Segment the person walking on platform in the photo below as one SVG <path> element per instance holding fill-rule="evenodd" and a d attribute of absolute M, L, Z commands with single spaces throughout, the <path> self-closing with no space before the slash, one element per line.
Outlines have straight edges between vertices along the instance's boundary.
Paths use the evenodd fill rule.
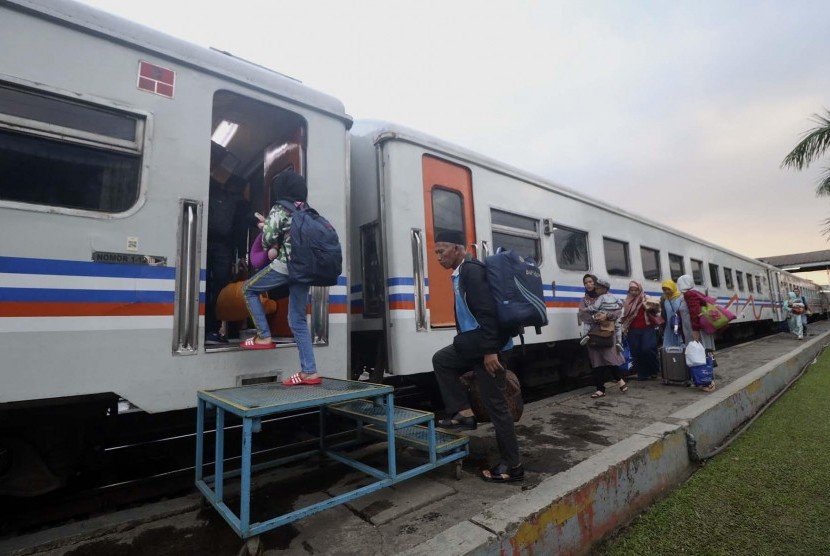
<path fill-rule="evenodd" d="M 811 314 L 805 297 L 801 293 L 800 288 L 796 286 L 794 289 L 795 294 L 798 299 L 800 299 L 804 306 L 804 311 L 801 316 L 802 324 L 802 328 L 803 336 L 807 336 L 808 316 Z"/>
<path fill-rule="evenodd" d="M 259 295 L 272 289 L 287 285 L 289 290 L 288 321 L 298 349 L 301 370 L 282 382 L 285 386 L 308 385 L 321 385 L 322 379 L 317 372 L 311 337 L 306 318 L 306 308 L 309 289 L 309 284 L 295 282 L 290 279 L 287 263 L 291 250 L 291 238 L 289 234 L 293 213 L 277 202 L 272 208 L 267 218 L 261 223 L 263 248 L 274 255 L 271 263 L 258 272 L 245 283 L 242 289 L 246 304 L 257 329 L 257 335 L 240 344 L 241 349 L 254 350 L 274 348 L 273 339 Z M 298 208 L 305 206 L 308 191 L 305 179 L 295 172 L 289 170 L 280 173 L 273 179 L 276 201 L 288 200 Z"/>
<path fill-rule="evenodd" d="M 656 315 L 646 308 L 646 296 L 641 284 L 635 281 L 630 281 L 627 296 L 623 306 L 622 326 L 624 331 L 627 335 L 634 366 L 637 371 L 637 380 L 646 380 L 658 378 L 659 366 L 657 351 L 657 335 L 656 331 L 657 321 Z"/>
<path fill-rule="evenodd" d="M 804 311 L 804 305 L 802 302 L 794 292 L 788 292 L 788 299 L 784 304 L 784 309 L 786 312 L 790 332 L 794 334 L 798 340 L 803 340 L 802 316 Z"/>
<path fill-rule="evenodd" d="M 482 471 L 480 477 L 488 482 L 508 482 L 523 481 L 524 475 L 513 419 L 508 409 L 506 393 L 505 353 L 513 347 L 509 334 L 499 331 L 495 303 L 486 279 L 486 269 L 480 262 L 467 258 L 465 236 L 462 231 L 442 230 L 435 235 L 435 254 L 441 267 L 453 270 L 452 276 L 457 334 L 452 344 L 435 353 L 432 360 L 437 381 L 448 417 L 438 421 L 437 426 L 447 430 L 475 430 L 477 425 L 465 387 L 459 377 L 472 369 L 479 387 L 483 403 L 493 423 L 501 461 L 491 468 Z"/>
<path fill-rule="evenodd" d="M 717 362 L 715 358 L 715 346 L 714 337 L 701 328 L 697 317 L 702 312 L 702 308 L 706 302 L 706 297 L 700 292 L 694 289 L 694 282 L 691 275 L 683 275 L 678 278 L 677 283 L 678 288 L 683 295 L 684 299 L 689 311 L 691 328 L 691 338 L 686 338 L 687 343 L 691 341 L 697 341 L 701 342 L 707 352 L 712 356 L 713 362 L 713 367 L 717 367 Z M 714 389 L 714 382 L 710 386 Z"/>
<path fill-rule="evenodd" d="M 608 373 L 612 375 L 621 392 L 626 392 L 628 388 L 622 376 L 619 366 L 625 363 L 625 358 L 616 348 L 612 339 L 607 346 L 597 345 L 589 340 L 586 344 L 596 391 L 592 394 L 590 398 L 600 398 L 606 395 L 605 381 Z M 578 314 L 579 321 L 584 324 L 590 324 L 594 327 L 599 326 L 604 322 L 615 322 L 620 316 L 621 310 L 594 313 L 592 309 L 599 295 L 596 289 L 596 285 L 600 280 L 592 274 L 584 274 L 583 283 L 586 292 L 580 303 Z"/>
<path fill-rule="evenodd" d="M 663 339 L 663 347 L 682 347 L 685 343 L 685 338 L 691 338 L 691 322 L 688 308 L 682 295 L 678 289 L 676 284 L 672 279 L 667 279 L 661 283 L 663 294 L 661 301 L 661 307 L 665 321 Z"/>

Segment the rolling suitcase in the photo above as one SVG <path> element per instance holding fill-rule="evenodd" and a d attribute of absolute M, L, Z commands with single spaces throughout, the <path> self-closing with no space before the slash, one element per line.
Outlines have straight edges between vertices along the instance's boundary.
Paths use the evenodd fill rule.
<path fill-rule="evenodd" d="M 681 346 L 676 347 L 666 347 L 660 349 L 663 384 L 678 383 L 689 384 L 690 378 L 685 359 L 685 349 Z"/>

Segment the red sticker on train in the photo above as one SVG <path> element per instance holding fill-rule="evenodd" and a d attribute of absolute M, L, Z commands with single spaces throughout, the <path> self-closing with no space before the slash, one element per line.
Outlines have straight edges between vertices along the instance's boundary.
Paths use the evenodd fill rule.
<path fill-rule="evenodd" d="M 144 61 L 139 62 L 137 88 L 169 98 L 173 98 L 175 86 L 175 71 Z"/>

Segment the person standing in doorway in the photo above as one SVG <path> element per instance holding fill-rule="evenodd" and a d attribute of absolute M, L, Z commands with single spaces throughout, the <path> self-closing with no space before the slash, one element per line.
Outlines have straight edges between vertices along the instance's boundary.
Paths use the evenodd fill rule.
<path fill-rule="evenodd" d="M 267 218 L 261 223 L 263 249 L 269 252 L 270 264 L 258 272 L 247 281 L 242 289 L 246 304 L 257 329 L 257 335 L 241 343 L 240 347 L 247 350 L 270 349 L 275 348 L 264 309 L 259 298 L 260 294 L 281 286 L 289 286 L 288 321 L 298 349 L 301 370 L 282 382 L 284 386 L 318 385 L 323 382 L 318 373 L 306 316 L 309 284 L 293 282 L 289 277 L 288 262 L 291 251 L 290 231 L 292 218 L 292 212 L 280 204 L 281 200 L 289 201 L 298 209 L 304 208 L 308 192 L 305 179 L 295 172 L 288 170 L 277 175 L 273 180 L 276 201 Z"/>

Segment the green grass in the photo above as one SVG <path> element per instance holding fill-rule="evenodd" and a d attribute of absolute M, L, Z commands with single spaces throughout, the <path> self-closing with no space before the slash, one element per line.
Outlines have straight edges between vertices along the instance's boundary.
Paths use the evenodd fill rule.
<path fill-rule="evenodd" d="M 602 555 L 656 555 L 665 554 L 726 555 L 830 555 L 830 352 L 828 352 L 781 398 L 723 453 L 708 462 L 684 484 L 635 520 L 633 524 L 593 553 Z"/>

